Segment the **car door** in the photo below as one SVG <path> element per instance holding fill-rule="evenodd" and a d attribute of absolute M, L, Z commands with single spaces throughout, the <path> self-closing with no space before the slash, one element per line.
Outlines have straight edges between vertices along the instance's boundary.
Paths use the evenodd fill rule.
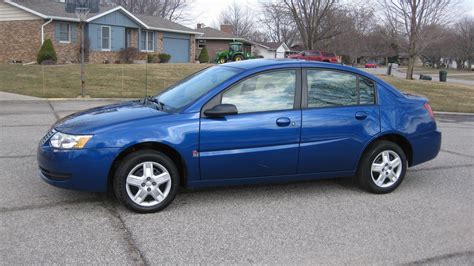
<path fill-rule="evenodd" d="M 300 69 L 279 69 L 255 74 L 231 86 L 208 103 L 202 110 L 206 110 L 218 104 L 232 104 L 236 106 L 238 111 L 238 115 L 229 115 L 222 118 L 211 118 L 201 114 L 200 129 L 200 146 L 199 150 L 201 179 L 221 179 L 272 176 L 295 174 L 297 170 L 298 155 L 301 125 L 301 111 L 300 107 L 301 91 L 301 80 Z"/>
<path fill-rule="evenodd" d="M 298 173 L 315 173 L 345 171 L 353 171 L 356 167 L 358 158 L 366 144 L 373 136 L 380 132 L 379 108 L 376 102 L 376 87 L 374 82 L 364 77 L 347 72 L 323 69 L 305 69 L 303 73 L 303 101 L 301 142 L 298 169 Z"/>

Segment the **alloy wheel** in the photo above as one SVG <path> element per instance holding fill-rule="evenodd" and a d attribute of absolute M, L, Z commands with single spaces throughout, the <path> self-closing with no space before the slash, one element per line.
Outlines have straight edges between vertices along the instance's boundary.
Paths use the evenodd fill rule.
<path fill-rule="evenodd" d="M 400 177 L 403 169 L 402 161 L 400 157 L 396 152 L 390 150 L 386 150 L 379 153 L 375 158 L 372 163 L 371 168 L 371 176 L 373 181 L 378 187 L 385 188 L 389 187 L 395 184 Z"/>
<path fill-rule="evenodd" d="M 143 207 L 152 207 L 162 202 L 170 194 L 172 180 L 169 171 L 162 165 L 156 162 L 146 161 L 148 162 L 143 162 L 135 166 L 129 173 L 126 179 L 126 190 L 129 198 L 137 204 Z"/>

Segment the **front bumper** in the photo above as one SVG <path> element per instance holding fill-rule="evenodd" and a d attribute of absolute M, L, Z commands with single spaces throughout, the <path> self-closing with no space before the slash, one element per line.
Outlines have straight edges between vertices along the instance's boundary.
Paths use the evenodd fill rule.
<path fill-rule="evenodd" d="M 84 149 L 78 150 L 59 150 L 51 148 L 49 145 L 43 145 L 38 147 L 37 156 L 39 171 L 39 176 L 47 183 L 54 186 L 67 189 L 95 192 L 106 192 L 108 177 L 113 161 L 119 153 L 119 148 Z"/>

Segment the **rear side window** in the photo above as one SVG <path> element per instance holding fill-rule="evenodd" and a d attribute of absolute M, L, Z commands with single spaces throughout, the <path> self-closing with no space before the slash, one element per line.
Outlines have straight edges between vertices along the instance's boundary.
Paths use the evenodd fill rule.
<path fill-rule="evenodd" d="M 375 86 L 374 82 L 364 77 L 359 77 L 360 104 L 362 105 L 367 104 L 374 104 L 375 102 Z"/>
<path fill-rule="evenodd" d="M 311 108 L 327 107 L 344 106 L 349 106 L 361 104 L 375 104 L 375 86 L 373 82 L 365 78 L 353 74 L 336 71 L 326 70 L 307 70 L 308 97 L 308 107 Z"/>

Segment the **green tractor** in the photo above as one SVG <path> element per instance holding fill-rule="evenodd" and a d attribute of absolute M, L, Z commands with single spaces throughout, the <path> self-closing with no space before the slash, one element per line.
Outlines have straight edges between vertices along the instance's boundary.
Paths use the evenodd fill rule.
<path fill-rule="evenodd" d="M 231 61 L 240 61 L 248 59 L 252 58 L 250 57 L 252 56 L 248 53 L 243 51 L 243 43 L 239 42 L 231 42 L 229 45 L 229 50 L 217 52 L 216 61 L 218 64 L 222 64 Z"/>

